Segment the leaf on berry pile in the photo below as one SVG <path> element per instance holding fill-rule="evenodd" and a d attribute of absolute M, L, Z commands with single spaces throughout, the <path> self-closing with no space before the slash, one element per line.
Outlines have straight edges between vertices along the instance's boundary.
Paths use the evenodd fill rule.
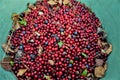
<path fill-rule="evenodd" d="M 40 36 L 40 33 L 36 32 L 34 33 L 38 36 Z"/>
<path fill-rule="evenodd" d="M 50 65 L 54 65 L 54 61 L 52 60 L 48 60 L 48 61 Z"/>
<path fill-rule="evenodd" d="M 108 65 L 105 63 L 104 65 L 104 69 L 107 70 Z"/>
<path fill-rule="evenodd" d="M 51 0 L 49 0 L 47 3 L 51 5 L 56 5 L 57 3 L 55 1 Z"/>
<path fill-rule="evenodd" d="M 102 66 L 104 62 L 103 59 L 95 59 L 95 63 L 97 64 L 94 65 L 98 66 Z"/>
<path fill-rule="evenodd" d="M 59 47 L 62 47 L 63 43 L 61 40 L 60 42 L 58 42 Z"/>
<path fill-rule="evenodd" d="M 112 51 L 112 45 L 110 43 L 110 46 L 106 51 L 105 53 L 109 55 Z"/>
<path fill-rule="evenodd" d="M 15 57 L 16 59 L 22 57 L 23 52 L 21 51 L 23 50 L 18 50 L 15 55 Z"/>
<path fill-rule="evenodd" d="M 82 73 L 82 76 L 87 76 L 88 71 L 87 70 L 86 68 Z"/>
<path fill-rule="evenodd" d="M 88 72 L 87 77 L 93 76 L 93 73 L 89 73 Z"/>
<path fill-rule="evenodd" d="M 62 0 L 59 0 L 59 4 L 62 5 Z"/>
<path fill-rule="evenodd" d="M 40 15 L 43 15 L 43 12 L 41 11 L 40 10 L 38 14 Z"/>
<path fill-rule="evenodd" d="M 38 55 L 40 56 L 42 53 L 43 49 L 40 45 L 38 48 Z"/>
<path fill-rule="evenodd" d="M 70 3 L 70 1 L 68 0 L 63 0 L 63 4 L 65 5 Z"/>
<path fill-rule="evenodd" d="M 12 19 L 14 22 L 18 21 L 19 15 L 15 13 L 13 13 L 11 19 L 12 17 Z"/>
<path fill-rule="evenodd" d="M 73 64 L 75 62 L 72 60 L 70 60 L 70 64 Z"/>
<path fill-rule="evenodd" d="M 15 23 L 13 28 L 15 29 L 13 30 L 16 30 L 20 28 L 20 24 L 17 22 Z"/>
<path fill-rule="evenodd" d="M 32 4 L 28 3 L 27 7 L 30 9 L 36 9 L 36 7 Z"/>
<path fill-rule="evenodd" d="M 13 66 L 14 66 L 14 62 L 12 61 L 10 61 L 10 65 Z"/>
<path fill-rule="evenodd" d="M 50 76 L 48 76 L 44 75 L 44 77 L 48 80 L 50 80 Z"/>
<path fill-rule="evenodd" d="M 7 43 L 3 44 L 2 43 L 2 47 L 6 54 L 7 53 L 13 53 L 15 52 L 11 49 L 9 44 Z"/>
<path fill-rule="evenodd" d="M 98 66 L 97 68 L 96 66 L 94 72 L 95 76 L 100 78 L 104 76 L 105 72 L 105 68 L 101 66 Z"/>
<path fill-rule="evenodd" d="M 11 57 L 6 57 L 2 60 L 1 65 L 1 66 L 6 70 L 10 71 L 12 68 L 10 64 L 9 64 L 12 59 Z"/>
<path fill-rule="evenodd" d="M 82 52 L 82 54 L 81 52 L 82 56 L 85 56 L 83 57 L 87 58 L 87 54 L 86 54 Z"/>
<path fill-rule="evenodd" d="M 22 19 L 23 20 L 19 21 L 18 20 L 19 24 L 26 26 L 27 24 L 27 22 L 26 21 Z"/>
<path fill-rule="evenodd" d="M 19 69 L 18 74 L 17 72 L 17 76 L 21 76 L 28 70 L 26 69 Z"/>

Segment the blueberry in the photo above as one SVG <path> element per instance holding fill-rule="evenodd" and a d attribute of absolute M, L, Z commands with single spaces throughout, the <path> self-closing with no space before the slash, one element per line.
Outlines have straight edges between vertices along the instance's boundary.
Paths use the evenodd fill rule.
<path fill-rule="evenodd" d="M 68 10 L 70 9 L 65 9 L 66 12 L 70 11 Z"/>
<path fill-rule="evenodd" d="M 99 54 L 99 52 L 96 52 L 96 54 Z"/>
<path fill-rule="evenodd" d="M 12 30 L 10 30 L 9 33 L 10 36 L 12 34 Z"/>
<path fill-rule="evenodd" d="M 90 49 L 90 45 L 88 45 L 87 48 Z"/>
<path fill-rule="evenodd" d="M 55 37 L 55 38 L 58 42 L 60 40 L 58 36 L 56 35 L 58 34 L 53 34 L 50 36 Z"/>
<path fill-rule="evenodd" d="M 58 42 L 60 40 L 58 36 L 55 37 L 55 38 Z"/>
<path fill-rule="evenodd" d="M 31 59 L 31 62 L 35 61 L 33 60 L 35 59 Z"/>
<path fill-rule="evenodd" d="M 35 59 L 36 55 L 35 57 L 35 54 L 30 54 L 30 58 Z"/>
<path fill-rule="evenodd" d="M 78 35 L 78 32 L 76 31 L 72 34 L 77 35 Z"/>
<path fill-rule="evenodd" d="M 72 44 L 72 48 L 75 48 L 74 44 L 73 46 Z"/>
<path fill-rule="evenodd" d="M 45 43 L 46 47 L 48 45 L 48 41 L 46 41 Z"/>
<path fill-rule="evenodd" d="M 76 37 L 76 36 L 72 34 L 71 36 L 74 40 Z"/>
<path fill-rule="evenodd" d="M 89 65 L 86 65 L 86 68 L 89 68 Z"/>
<path fill-rule="evenodd" d="M 14 50 L 16 48 L 13 46 L 11 46 L 11 49 Z"/>
<path fill-rule="evenodd" d="M 25 34 L 26 32 L 27 31 L 22 31 L 22 34 Z"/>
<path fill-rule="evenodd" d="M 52 34 L 51 37 L 56 37 L 58 35 L 56 34 Z"/>
<path fill-rule="evenodd" d="M 63 79 L 65 76 L 62 76 Z"/>
<path fill-rule="evenodd" d="M 17 58 L 18 58 L 22 57 L 22 53 L 24 53 L 20 50 L 19 49 L 15 56 Z"/>
<path fill-rule="evenodd" d="M 34 24 L 34 27 L 37 27 L 38 25 L 39 24 Z"/>
<path fill-rule="evenodd" d="M 62 28 L 60 28 L 60 32 L 64 32 L 64 29 Z"/>
<path fill-rule="evenodd" d="M 68 61 L 71 59 L 67 58 L 65 59 Z"/>
<path fill-rule="evenodd" d="M 78 18 L 78 22 L 79 21 L 82 19 Z"/>
<path fill-rule="evenodd" d="M 20 44 L 20 50 L 24 49 L 23 48 L 22 44 L 21 46 Z"/>
<path fill-rule="evenodd" d="M 79 61 L 80 61 L 80 59 L 77 55 L 76 57 L 75 55 L 74 60 Z"/>
<path fill-rule="evenodd" d="M 48 24 L 48 20 L 44 20 L 46 21 L 43 23 Z"/>
<path fill-rule="evenodd" d="M 21 13 L 20 16 L 21 17 L 25 17 L 25 13 Z"/>
<path fill-rule="evenodd" d="M 74 65 L 70 64 L 69 63 L 68 67 L 72 67 Z"/>

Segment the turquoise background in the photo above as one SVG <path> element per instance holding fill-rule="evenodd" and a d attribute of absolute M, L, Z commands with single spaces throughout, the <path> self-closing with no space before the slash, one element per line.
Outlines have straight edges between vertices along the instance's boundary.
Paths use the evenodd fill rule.
<path fill-rule="evenodd" d="M 100 80 L 120 80 L 120 50 L 119 52 L 120 46 L 120 24 L 120 0 L 78 0 L 85 4 L 92 9 L 93 12 L 95 12 L 96 16 L 99 17 L 103 25 L 103 26 L 108 34 L 108 38 L 110 43 L 112 43 L 113 47 L 113 51 L 111 55 L 109 56 L 108 65 L 109 63 L 108 69 L 106 73 L 107 75 L 102 79 Z M 26 5 L 28 2 L 33 3 L 37 0 L 0 0 L 0 45 L 6 41 L 6 38 L 10 29 L 11 29 L 12 24 L 11 15 L 14 11 L 15 12 L 19 13 L 26 9 Z M 7 71 L 6 71 L 0 67 L 0 80 L 14 80 L 16 79 L 14 75 L 11 73 Z M 0 61 L 5 55 L 5 54 L 1 48 L 0 46 Z"/>

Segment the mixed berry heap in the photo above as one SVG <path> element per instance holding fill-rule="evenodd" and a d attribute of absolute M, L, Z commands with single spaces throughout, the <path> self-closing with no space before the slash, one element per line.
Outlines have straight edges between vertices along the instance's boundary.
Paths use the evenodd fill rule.
<path fill-rule="evenodd" d="M 12 16 L 13 22 L 13 27 L 9 34 L 8 39 L 6 43 L 2 45 L 5 52 L 7 53 L 8 57 L 5 57 L 1 63 L 2 67 L 7 70 L 12 70 L 15 74 L 17 76 L 18 80 L 97 80 L 102 77 L 103 77 L 107 67 L 106 61 L 109 54 L 112 50 L 112 45 L 108 43 L 107 39 L 105 38 L 107 37 L 106 32 L 102 29 L 101 24 L 99 20 L 91 10 L 83 4 L 79 2 L 72 0 L 53 0 L 47 1 L 49 0 L 45 0 L 41 1 L 37 1 L 35 4 L 28 4 L 28 9 L 25 11 L 19 14 L 15 14 L 15 12 Z"/>

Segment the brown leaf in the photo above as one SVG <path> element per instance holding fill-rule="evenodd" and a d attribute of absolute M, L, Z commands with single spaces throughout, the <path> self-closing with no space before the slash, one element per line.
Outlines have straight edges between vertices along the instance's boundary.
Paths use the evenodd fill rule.
<path fill-rule="evenodd" d="M 15 24 L 14 22 L 14 27 L 12 28 L 16 30 L 20 28 L 20 23 L 19 25 L 18 20 Z"/>
<path fill-rule="evenodd" d="M 26 69 L 19 69 L 18 74 L 17 72 L 17 76 L 21 76 L 28 70 Z"/>
<path fill-rule="evenodd" d="M 13 53 L 15 52 L 11 49 L 9 44 L 7 43 L 3 44 L 2 43 L 2 47 L 5 52 L 5 53 L 9 53 L 9 52 Z"/>
<path fill-rule="evenodd" d="M 19 17 L 19 15 L 15 13 L 13 13 L 12 16 L 13 21 L 16 21 L 14 22 L 18 21 Z"/>
<path fill-rule="evenodd" d="M 38 55 L 41 55 L 42 54 L 43 48 L 40 46 L 39 45 L 38 51 Z"/>
<path fill-rule="evenodd" d="M 12 68 L 10 64 L 10 61 L 13 59 L 10 57 L 6 57 L 2 60 L 1 65 L 6 71 L 7 69 L 9 72 Z"/>
<path fill-rule="evenodd" d="M 108 65 L 106 64 L 104 64 L 104 69 L 107 70 Z"/>
<path fill-rule="evenodd" d="M 99 67 L 95 67 L 95 69 L 94 73 L 96 77 L 100 77 L 99 78 L 104 76 L 105 72 L 105 68 L 101 66 L 97 66 Z"/>
<path fill-rule="evenodd" d="M 96 64 L 94 65 L 98 66 L 102 66 L 104 62 L 103 59 L 95 59 Z"/>
<path fill-rule="evenodd" d="M 110 54 L 112 51 L 112 45 L 110 43 L 110 47 L 106 50 L 106 54 Z"/>
<path fill-rule="evenodd" d="M 30 9 L 36 9 L 36 7 L 32 4 L 28 3 L 28 6 L 26 6 Z"/>

